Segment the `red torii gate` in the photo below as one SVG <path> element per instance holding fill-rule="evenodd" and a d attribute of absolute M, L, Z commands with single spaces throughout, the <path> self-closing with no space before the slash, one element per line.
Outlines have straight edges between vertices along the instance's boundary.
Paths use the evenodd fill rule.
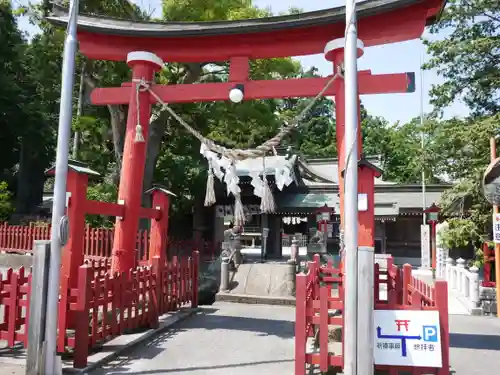
<path fill-rule="evenodd" d="M 79 16 L 78 35 L 81 51 L 87 58 L 120 61 L 126 60 L 132 69 L 133 82 L 117 88 L 98 88 L 92 92 L 92 103 L 98 105 L 129 104 L 119 197 L 124 206 L 124 216 L 117 220 L 113 252 L 113 270 L 122 272 L 135 266 L 135 238 L 138 227 L 149 122 L 151 107 L 155 100 L 148 91 L 139 91 L 139 107 L 137 107 L 136 81 L 141 80 L 152 83 L 155 72 L 161 69 L 163 62 L 185 62 L 230 61 L 229 83 L 186 84 L 163 86 L 151 84 L 152 88 L 166 103 L 228 100 L 229 91 L 237 85 L 243 85 L 245 100 L 269 98 L 310 97 L 318 94 L 331 77 L 281 80 L 254 81 L 249 79 L 249 60 L 257 59 L 325 53 L 325 58 L 333 62 L 334 73 L 342 69 L 345 22 L 343 6 L 322 11 L 252 20 L 191 23 L 142 23 L 88 16 Z M 435 20 L 444 4 L 444 0 L 387 0 L 381 7 L 378 1 L 367 1 L 358 5 L 358 49 L 361 55 L 364 47 L 419 38 L 425 26 Z M 413 92 L 415 87 L 413 73 L 371 75 L 371 71 L 359 71 L 358 94 L 402 93 Z M 360 167 L 359 189 L 368 195 L 368 210 L 359 214 L 359 246 L 374 246 L 374 194 L 373 177 L 380 172 L 362 163 Z M 345 148 L 344 143 L 344 80 L 337 79 L 324 94 L 336 99 L 337 146 L 339 161 L 339 178 L 341 188 Z M 145 142 L 134 142 L 137 123 L 142 125 Z M 63 25 L 67 23 L 67 14 L 47 18 L 53 23 Z"/>

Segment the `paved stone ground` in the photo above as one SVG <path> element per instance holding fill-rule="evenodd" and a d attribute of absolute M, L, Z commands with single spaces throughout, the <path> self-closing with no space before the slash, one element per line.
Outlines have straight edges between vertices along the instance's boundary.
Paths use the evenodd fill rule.
<path fill-rule="evenodd" d="M 212 306 L 205 308 L 198 316 L 192 317 L 181 323 L 176 328 L 161 335 L 147 345 L 133 351 L 102 369 L 94 371 L 91 375 L 118 375 L 122 374 L 151 375 L 169 374 L 210 375 L 263 375 L 292 374 L 294 363 L 294 325 L 295 311 L 293 307 L 240 304 L 217 302 Z"/>
<path fill-rule="evenodd" d="M 123 374 L 146 375 L 181 374 L 192 375 L 269 375 L 293 373 L 294 346 L 294 308 L 284 306 L 247 305 L 218 302 L 210 308 L 204 308 L 202 313 L 183 322 L 175 328 L 160 335 L 153 341 L 128 353 L 101 369 L 95 371 L 88 375 L 119 375 Z M 450 315 L 451 342 L 450 355 L 451 365 L 454 375 L 481 375 L 498 374 L 500 367 L 500 319 L 493 317 L 485 317 L 458 315 Z M 24 365 L 5 357 L 0 353 L 0 375 L 25 375 Z"/>
<path fill-rule="evenodd" d="M 455 371 L 455 375 L 491 375 L 500 373 L 500 319 L 495 317 L 486 317 L 455 315 L 450 315 L 450 356 L 451 366 Z"/>
<path fill-rule="evenodd" d="M 8 364 L 4 363 L 0 363 L 0 373 L 3 375 L 25 375 L 26 371 L 24 365 Z"/>

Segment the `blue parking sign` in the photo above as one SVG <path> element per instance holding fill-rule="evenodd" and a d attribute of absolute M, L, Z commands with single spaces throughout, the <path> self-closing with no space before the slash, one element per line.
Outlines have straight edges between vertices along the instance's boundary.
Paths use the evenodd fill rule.
<path fill-rule="evenodd" d="M 423 340 L 426 342 L 437 342 L 438 340 L 438 335 L 437 326 L 431 325 L 424 325 L 423 328 Z"/>

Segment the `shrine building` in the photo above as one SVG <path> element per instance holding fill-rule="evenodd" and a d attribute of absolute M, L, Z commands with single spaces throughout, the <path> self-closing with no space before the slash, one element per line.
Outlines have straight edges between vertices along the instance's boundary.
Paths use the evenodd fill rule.
<path fill-rule="evenodd" d="M 266 250 L 269 258 L 280 258 L 289 254 L 292 237 L 298 239 L 302 254 L 306 251 L 307 244 L 317 229 L 317 215 L 319 210 L 332 209 L 331 220 L 328 226 L 328 252 L 334 255 L 338 254 L 339 246 L 340 204 L 338 178 L 338 160 L 325 158 L 317 159 L 310 159 L 294 155 L 289 156 L 279 155 L 265 157 L 266 174 L 272 190 L 276 204 L 276 212 L 272 214 L 262 214 L 260 210 L 260 199 L 253 194 L 250 174 L 263 172 L 263 159 L 247 159 L 236 164 L 236 169 L 241 181 L 242 199 L 247 219 L 244 229 L 243 242 L 247 252 L 253 249 L 255 253 L 260 253 L 264 229 L 269 229 Z M 420 228 L 423 208 L 422 186 L 418 184 L 400 184 L 379 178 L 375 178 L 375 250 L 377 254 L 392 254 L 398 264 L 409 263 L 416 266 L 420 265 Z M 216 187 L 217 203 L 208 209 L 207 215 L 215 220 L 206 220 L 205 238 L 219 244 L 223 239 L 223 231 L 232 224 L 234 200 L 228 196 L 221 185 Z M 277 189 L 273 178 L 275 167 L 287 163 L 293 165 L 293 183 L 281 191 Z M 425 186 L 426 206 L 438 201 L 443 191 L 451 187 L 447 184 L 434 184 Z M 381 163 L 377 157 L 365 157 L 361 162 L 381 172 Z M 358 209 L 362 211 L 367 199 L 361 191 L 358 200 Z"/>

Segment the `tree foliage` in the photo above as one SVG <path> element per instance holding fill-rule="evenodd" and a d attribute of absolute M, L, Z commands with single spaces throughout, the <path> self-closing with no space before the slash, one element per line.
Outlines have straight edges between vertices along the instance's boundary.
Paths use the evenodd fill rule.
<path fill-rule="evenodd" d="M 20 33 L 8 2 L 0 1 L 0 60 L 5 68 L 0 72 L 2 123 L 4 132 L 1 140 L 0 179 L 8 181 L 8 186 L 17 191 L 17 206 L 29 201 L 39 203 L 43 186 L 43 172 L 53 159 L 58 118 L 64 31 L 44 22 L 39 6 L 30 9 L 31 21 L 42 30 L 28 42 Z M 467 196 L 471 202 L 458 218 L 475 224 L 474 231 L 480 239 L 488 230 L 488 207 L 481 198 L 479 176 L 488 159 L 488 137 L 498 133 L 498 117 L 477 117 L 465 120 L 440 120 L 428 117 L 421 126 L 419 118 L 404 124 L 390 124 L 382 118 L 372 116 L 362 106 L 361 115 L 364 155 L 378 155 L 382 158 L 385 179 L 401 183 L 420 183 L 423 168 L 428 182 L 457 181 L 458 185 L 443 198 L 443 207 L 456 213 L 457 197 Z M 125 134 L 127 106 L 94 107 L 88 101 L 88 92 L 95 86 L 117 86 L 130 79 L 130 69 L 124 62 L 88 61 L 82 56 L 77 57 L 77 72 L 83 72 L 86 94 L 82 117 L 73 121 L 73 129 L 80 133 L 79 159 L 88 163 L 105 177 L 104 181 L 90 185 L 88 198 L 115 202 Z M 173 223 L 187 212 L 201 212 L 205 187 L 206 165 L 199 153 L 199 143 L 157 105 L 151 118 L 144 187 L 148 188 L 154 182 L 165 185 L 179 196 L 173 200 Z M 170 106 L 186 121 L 205 136 L 227 147 L 255 147 L 278 132 L 283 123 L 294 119 L 304 108 L 308 100 L 294 98 L 282 100 L 255 100 L 234 104 L 230 102 L 174 104 Z M 449 104 L 448 97 L 461 94 L 471 98 L 476 113 L 491 113 L 495 92 L 478 78 L 480 73 L 497 74 L 482 63 L 469 68 L 473 57 L 479 59 L 479 50 L 463 62 L 458 57 L 467 53 L 459 46 L 477 43 L 497 31 L 486 34 L 487 25 L 496 25 L 493 18 L 474 33 L 466 31 L 466 23 L 459 23 L 459 9 L 451 1 L 443 22 L 433 28 L 436 32 L 444 27 L 455 30 L 454 42 L 445 41 L 429 42 L 429 49 L 433 57 L 429 67 L 439 67 L 447 80 L 442 88 L 433 88 L 434 101 L 439 108 Z M 284 142 L 301 154 L 310 157 L 336 157 L 335 105 L 329 98 L 322 98 L 302 120 L 297 129 Z M 269 16 L 271 11 L 255 8 L 250 0 L 164 0 L 162 20 L 175 21 L 202 21 L 229 20 Z M 157 76 L 158 82 L 165 84 L 224 82 L 228 80 L 228 61 L 193 64 L 168 63 Z M 305 70 L 291 57 L 250 61 L 250 79 L 282 79 L 318 76 L 317 69 Z M 83 1 L 81 10 L 87 13 L 138 20 L 151 20 L 151 15 L 126 0 Z M 475 8 L 494 9 L 496 3 L 476 1 Z M 93 225 L 107 225 L 112 222 L 104 218 L 88 218 Z M 74 103 L 76 108 L 79 87 L 75 84 Z M 465 233 L 457 219 L 457 233 Z M 424 148 L 420 143 L 424 133 Z"/>
<path fill-rule="evenodd" d="M 438 74 L 444 78 L 444 84 L 434 85 L 431 91 L 432 102 L 438 109 L 442 109 L 451 104 L 458 98 L 463 100 L 475 115 L 489 115 L 497 113 L 500 107 L 500 3 L 496 0 L 449 0 L 439 22 L 430 28 L 431 34 L 441 36 L 436 40 L 426 40 L 427 50 L 432 59 L 424 66 L 428 69 L 437 69 Z"/>
<path fill-rule="evenodd" d="M 479 257 L 481 244 L 491 238 L 492 218 L 492 209 L 490 204 L 485 200 L 482 189 L 482 177 L 490 158 L 489 139 L 499 133 L 500 117 L 497 115 L 489 117 L 461 120 L 454 119 L 441 122 L 441 126 L 436 129 L 433 150 L 439 156 L 435 162 L 439 172 L 447 175 L 451 180 L 456 182 L 454 186 L 443 194 L 440 205 L 447 216 L 452 217 L 449 221 L 449 228 L 442 233 L 447 245 L 451 248 L 471 247 L 475 249 Z M 444 144 L 448 147 L 438 147 Z"/>
<path fill-rule="evenodd" d="M 8 188 L 8 184 L 6 182 L 2 181 L 1 183 L 0 181 L 0 222 L 6 221 L 12 212 L 13 208 L 12 203 L 12 195 Z"/>
<path fill-rule="evenodd" d="M 433 38 L 424 41 L 431 58 L 424 68 L 437 70 L 438 74 L 444 78 L 444 83 L 432 86 L 431 94 L 432 102 L 438 112 L 459 98 L 471 109 L 472 117 L 464 120 L 459 119 L 437 122 L 431 145 L 436 173 L 447 176 L 449 180 L 456 182 L 455 186 L 443 195 L 441 205 L 448 215 L 455 215 L 444 234 L 448 246 L 460 247 L 466 245 L 478 248 L 481 242 L 491 238 L 491 206 L 484 200 L 481 184 L 483 172 L 489 162 L 489 138 L 499 135 L 500 83 L 500 2 L 493 0 L 449 0 L 440 21 L 429 29 Z"/>

